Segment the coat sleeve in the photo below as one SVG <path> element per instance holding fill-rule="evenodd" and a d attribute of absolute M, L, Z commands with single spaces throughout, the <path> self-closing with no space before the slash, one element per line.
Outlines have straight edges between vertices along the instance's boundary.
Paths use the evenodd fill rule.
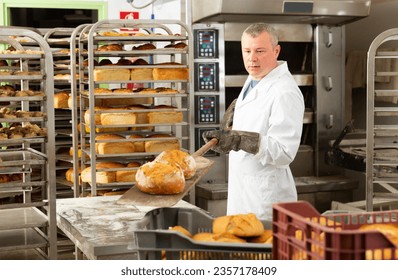
<path fill-rule="evenodd" d="M 271 111 L 269 118 L 269 123 L 268 130 L 261 134 L 260 146 L 259 151 L 255 157 L 264 165 L 269 164 L 282 167 L 290 164 L 294 159 L 297 153 L 300 144 L 303 125 L 303 119 L 305 108 L 303 97 L 299 89 L 294 87 L 286 88 L 277 87 L 274 91 L 273 98 L 274 98 Z"/>

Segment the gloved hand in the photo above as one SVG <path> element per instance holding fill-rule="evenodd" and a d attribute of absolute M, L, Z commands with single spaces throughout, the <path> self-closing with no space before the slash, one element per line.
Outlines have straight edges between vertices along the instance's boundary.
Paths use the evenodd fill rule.
<path fill-rule="evenodd" d="M 260 136 L 257 132 L 252 132 L 233 130 L 209 130 L 211 131 L 206 131 L 201 135 L 206 143 L 215 137 L 218 141 L 217 145 L 211 149 L 219 153 L 226 153 L 232 150 L 236 151 L 241 150 L 245 151 L 252 154 L 256 154 L 259 149 L 260 140 Z"/>
<path fill-rule="evenodd" d="M 234 100 L 233 100 L 226 111 L 220 124 L 220 129 L 223 130 L 231 130 L 232 128 L 234 113 L 236 103 L 237 99 L 236 99 Z"/>

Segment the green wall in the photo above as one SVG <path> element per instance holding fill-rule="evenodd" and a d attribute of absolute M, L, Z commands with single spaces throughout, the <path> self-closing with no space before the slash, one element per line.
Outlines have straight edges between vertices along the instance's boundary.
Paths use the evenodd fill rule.
<path fill-rule="evenodd" d="M 13 7 L 22 8 L 54 8 L 67 9 L 83 9 L 98 10 L 98 20 L 107 19 L 108 15 L 108 3 L 103 1 L 86 1 L 86 2 L 82 0 L 78 1 L 72 0 L 0 0 L 0 25 L 5 26 L 10 25 L 10 20 L 8 10 Z"/>

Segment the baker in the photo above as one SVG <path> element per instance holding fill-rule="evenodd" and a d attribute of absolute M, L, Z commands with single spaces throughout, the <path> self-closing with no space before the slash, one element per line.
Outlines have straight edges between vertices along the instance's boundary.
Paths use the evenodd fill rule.
<path fill-rule="evenodd" d="M 262 23 L 256 23 L 249 26 L 243 33 L 241 39 L 241 47 L 245 68 L 249 75 L 237 99 L 233 101 L 226 111 L 219 130 L 206 131 L 202 135 L 206 143 L 213 138 L 218 138 L 218 143 L 212 150 L 221 153 L 229 153 L 229 171 L 228 184 L 227 215 L 254 213 L 261 219 L 272 221 L 272 204 L 278 202 L 297 201 L 297 192 L 294 180 L 289 165 L 295 158 L 300 144 L 305 106 L 303 96 L 288 68 L 287 62 L 277 60 L 281 49 L 275 30 L 269 25 Z"/>

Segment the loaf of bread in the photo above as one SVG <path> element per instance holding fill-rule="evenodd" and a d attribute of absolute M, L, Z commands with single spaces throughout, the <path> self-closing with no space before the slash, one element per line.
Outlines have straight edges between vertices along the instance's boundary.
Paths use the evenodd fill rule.
<path fill-rule="evenodd" d="M 129 168 L 137 168 L 137 169 L 131 170 L 120 170 L 116 171 L 116 181 L 119 182 L 136 182 L 136 178 L 135 180 L 136 175 L 138 167 L 139 167 L 142 165 L 138 162 L 129 162 L 126 167 Z"/>
<path fill-rule="evenodd" d="M 129 108 L 109 108 L 106 112 L 102 112 L 100 115 L 100 121 L 101 125 L 131 125 L 136 124 L 136 119 L 137 117 L 135 113 L 131 112 L 117 112 L 117 110 L 129 110 Z"/>
<path fill-rule="evenodd" d="M 94 88 L 93 93 L 94 91 L 94 95 L 108 95 L 112 94 L 112 90 L 111 90 L 107 88 Z"/>
<path fill-rule="evenodd" d="M 174 94 L 178 93 L 178 90 L 166 87 L 158 87 L 156 88 L 138 88 L 134 90 L 134 93 L 143 94 Z"/>
<path fill-rule="evenodd" d="M 260 235 L 255 237 L 251 237 L 247 239 L 248 242 L 253 243 L 257 243 L 270 244 L 272 243 L 272 239 L 273 235 L 272 230 L 268 229 L 264 229 L 263 233 Z"/>
<path fill-rule="evenodd" d="M 135 69 L 131 69 L 131 73 L 130 78 L 132 81 L 138 81 L 153 80 L 152 71 L 152 69 L 150 68 L 133 68 Z"/>
<path fill-rule="evenodd" d="M 102 141 L 100 142 L 96 142 L 95 147 L 96 153 L 101 154 L 125 154 L 134 153 L 135 151 L 135 147 L 133 143 L 131 142 L 119 141 L 121 142 L 116 142 L 118 140 L 125 140 L 125 137 L 122 136 L 117 134 L 100 134 L 102 135 L 97 135 L 95 138 L 96 141 Z M 112 141 L 116 141 L 114 142 L 102 142 L 103 141 L 108 141 L 108 140 Z"/>
<path fill-rule="evenodd" d="M 174 111 L 178 108 L 172 106 L 164 105 L 158 105 L 153 108 L 160 111 L 156 111 L 150 112 L 148 114 L 148 122 L 152 124 L 156 124 L 175 123 L 179 123 L 183 121 L 183 115 L 181 111 Z"/>
<path fill-rule="evenodd" d="M 106 66 L 113 65 L 112 61 L 110 59 L 104 58 L 106 59 L 101 59 L 99 63 L 99 66 Z"/>
<path fill-rule="evenodd" d="M 123 46 L 119 44 L 107 44 L 109 45 L 104 45 L 97 48 L 97 51 L 123 51 Z"/>
<path fill-rule="evenodd" d="M 148 117 L 148 113 L 147 111 L 143 112 L 135 112 L 138 111 L 142 110 L 146 110 L 150 109 L 146 106 L 141 104 L 137 104 L 137 105 L 130 106 L 129 109 L 134 110 L 136 110 L 134 112 L 136 115 L 136 124 L 148 124 L 149 122 Z M 132 127 L 131 130 L 151 130 L 155 127 L 151 126 L 141 126 L 137 127 Z"/>
<path fill-rule="evenodd" d="M 176 194 L 180 193 L 184 190 L 185 186 L 185 180 L 183 172 L 181 168 L 167 164 L 159 162 L 149 162 L 144 164 L 137 170 L 136 179 L 136 187 L 143 192 L 150 194 L 163 195 L 172 194 Z"/>
<path fill-rule="evenodd" d="M 212 228 L 214 233 L 220 233 L 227 232 L 240 237 L 251 237 L 260 236 L 264 231 L 264 227 L 262 222 L 257 218 L 255 214 L 251 213 L 246 214 L 242 214 L 223 216 L 218 217 L 213 220 Z"/>
<path fill-rule="evenodd" d="M 81 158 L 82 154 L 82 151 L 80 145 L 79 146 L 77 150 L 77 154 L 78 158 Z M 72 158 L 73 156 L 73 151 L 74 151 L 73 147 L 70 147 L 69 152 L 69 154 Z"/>
<path fill-rule="evenodd" d="M 73 108 L 73 99 L 72 95 L 69 95 L 68 102 L 67 100 L 68 105 L 68 108 Z M 80 108 L 80 96 L 76 96 L 76 102 L 75 104 L 76 108 Z M 95 102 L 97 106 L 100 106 L 101 104 L 101 99 L 96 99 Z M 87 106 L 89 102 L 87 99 L 84 99 L 85 105 Z"/>
<path fill-rule="evenodd" d="M 128 130 L 128 127 L 104 127 L 100 128 L 96 127 L 96 132 L 117 132 L 124 131 Z M 112 108 L 108 107 L 95 106 L 94 111 L 107 110 L 111 113 L 105 113 L 104 112 L 106 121 L 107 123 L 111 118 L 112 114 L 116 114 L 111 112 Z M 98 125 L 104 125 L 102 122 L 101 117 L 102 113 L 95 113 L 94 116 L 95 124 Z M 90 125 L 90 112 L 89 110 L 90 109 L 86 110 L 84 116 L 84 120 L 87 125 Z M 89 132 L 89 127 L 87 126 L 85 131 Z M 120 117 L 123 118 L 123 117 L 124 116 Z"/>
<path fill-rule="evenodd" d="M 184 176 L 186 180 L 191 178 L 195 175 L 196 171 L 196 162 L 194 158 L 186 152 L 181 150 L 176 150 L 172 149 L 174 150 L 168 150 L 164 151 L 157 156 L 154 161 L 161 162 L 168 164 L 174 165 L 179 167 L 183 170 L 184 174 Z"/>
<path fill-rule="evenodd" d="M 134 63 L 131 60 L 123 58 L 119 58 L 119 60 L 117 61 L 115 65 L 119 65 L 124 66 L 131 65 Z"/>
<path fill-rule="evenodd" d="M 109 171 L 105 169 L 109 169 L 123 168 L 126 166 L 122 164 L 115 162 L 100 162 L 96 164 L 96 169 L 99 171 L 96 171 L 96 183 L 112 183 L 116 181 L 116 171 Z M 92 169 L 91 167 L 87 167 L 81 171 L 81 178 L 82 182 L 86 182 L 91 183 L 91 175 Z M 104 169 L 100 171 L 99 169 Z"/>
<path fill-rule="evenodd" d="M 133 48 L 131 49 L 136 50 L 151 50 L 156 49 L 156 46 L 151 43 L 147 43 L 137 46 L 133 46 Z"/>
<path fill-rule="evenodd" d="M 54 94 L 54 108 L 69 108 L 68 102 L 70 95 L 68 92 L 59 92 Z"/>
<path fill-rule="evenodd" d="M 169 139 L 171 140 L 165 139 L 161 139 L 163 140 L 149 140 L 145 141 L 145 152 L 151 152 L 155 153 L 158 152 L 162 152 L 166 150 L 173 150 L 171 149 L 179 150 L 180 148 L 180 144 L 178 140 L 176 139 Z M 147 137 L 148 139 L 165 138 L 170 138 L 171 136 L 167 134 L 154 134 L 152 135 Z"/>
<path fill-rule="evenodd" d="M 66 171 L 65 176 L 66 180 L 73 183 L 74 181 L 74 168 L 70 168 Z M 78 169 L 78 182 L 80 185 L 81 181 L 81 171 L 82 171 L 80 167 Z"/>
<path fill-rule="evenodd" d="M 181 49 L 185 49 L 187 46 L 187 44 L 183 42 L 177 42 L 179 43 L 174 43 L 166 45 L 164 48 L 170 48 Z"/>
<path fill-rule="evenodd" d="M 156 80 L 188 80 L 189 78 L 189 72 L 187 68 L 174 68 L 171 67 L 167 68 L 154 68 L 153 71 L 153 79 Z M 162 63 L 157 65 L 164 66 L 178 66 L 182 65 L 182 64 L 174 62 L 169 62 L 165 63 Z"/>
<path fill-rule="evenodd" d="M 130 79 L 130 69 L 122 68 L 118 69 L 94 69 L 94 81 L 125 81 Z"/>
<path fill-rule="evenodd" d="M 143 141 L 134 141 L 130 142 L 135 146 L 135 152 L 145 152 L 145 142 Z M 145 138 L 141 135 L 135 134 L 133 134 L 128 136 L 128 139 L 142 139 Z"/>

